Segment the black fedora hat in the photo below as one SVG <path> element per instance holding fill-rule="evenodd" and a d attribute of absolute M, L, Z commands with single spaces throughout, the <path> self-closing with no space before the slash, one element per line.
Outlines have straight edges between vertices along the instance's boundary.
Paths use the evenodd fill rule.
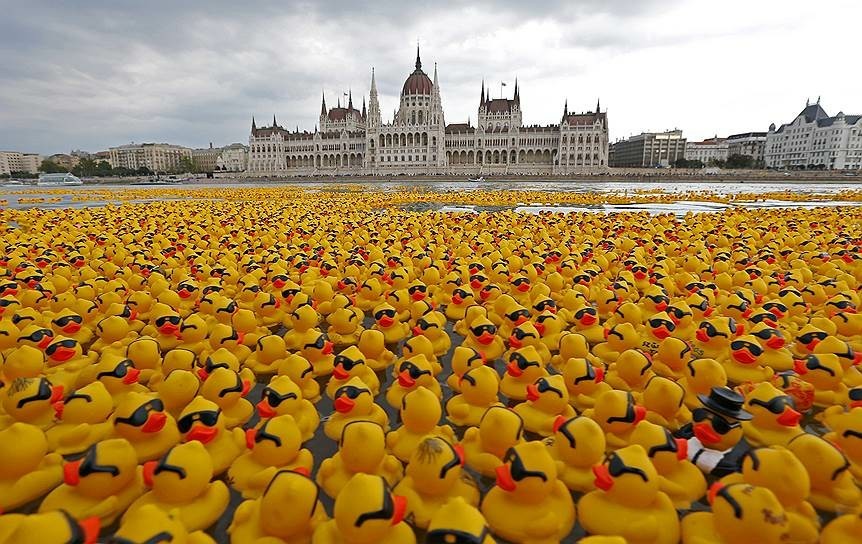
<path fill-rule="evenodd" d="M 704 395 L 698 395 L 698 398 L 706 409 L 720 415 L 739 420 L 750 420 L 753 416 L 743 408 L 744 399 L 742 395 L 727 387 L 713 387 L 708 396 Z"/>

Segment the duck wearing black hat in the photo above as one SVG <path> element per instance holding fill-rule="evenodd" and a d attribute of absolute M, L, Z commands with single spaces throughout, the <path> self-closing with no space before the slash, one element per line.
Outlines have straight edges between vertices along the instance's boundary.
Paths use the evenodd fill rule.
<path fill-rule="evenodd" d="M 708 395 L 697 395 L 702 407 L 692 410 L 693 422 L 683 427 L 677 432 L 677 436 L 688 441 L 688 459 L 698 466 L 705 473 L 720 477 L 740 470 L 742 460 L 751 447 L 744 437 L 740 422 L 752 419 L 752 415 L 743 409 L 744 397 L 727 387 L 713 387 Z"/>

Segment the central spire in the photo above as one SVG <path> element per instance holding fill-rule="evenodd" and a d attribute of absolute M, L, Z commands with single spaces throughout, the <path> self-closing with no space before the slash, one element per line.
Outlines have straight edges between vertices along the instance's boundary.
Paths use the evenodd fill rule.
<path fill-rule="evenodd" d="M 417 71 L 420 71 L 422 67 L 420 56 L 419 43 L 417 39 L 417 51 L 415 67 Z"/>

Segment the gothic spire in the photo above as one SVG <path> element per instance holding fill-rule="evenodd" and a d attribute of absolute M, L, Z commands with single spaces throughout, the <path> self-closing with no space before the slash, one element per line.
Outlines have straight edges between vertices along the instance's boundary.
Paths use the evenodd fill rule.
<path fill-rule="evenodd" d="M 434 88 L 436 89 L 438 85 L 437 65 L 436 61 L 434 64 L 433 83 Z"/>
<path fill-rule="evenodd" d="M 325 92 L 322 91 L 322 98 L 321 115 L 326 115 L 327 111 L 325 100 Z"/>
<path fill-rule="evenodd" d="M 340 97 L 338 97 L 337 100 L 337 108 L 341 109 L 340 101 Z"/>
<path fill-rule="evenodd" d="M 365 99 L 363 96 L 362 107 L 362 112 L 361 114 L 363 119 L 367 118 L 366 117 L 366 106 Z"/>
<path fill-rule="evenodd" d="M 376 84 L 374 67 L 372 67 L 372 74 L 370 92 L 371 96 L 375 96 L 377 95 L 377 91 Z"/>
<path fill-rule="evenodd" d="M 252 120 L 252 131 L 255 131 L 257 127 L 256 126 L 255 119 L 253 115 Z"/>
<path fill-rule="evenodd" d="M 567 103 L 567 99 L 566 99 L 564 107 L 563 119 L 567 118 L 569 114 L 568 111 Z"/>
<path fill-rule="evenodd" d="M 422 66 L 420 56 L 419 47 L 419 43 L 417 39 L 417 51 L 415 67 L 417 71 L 421 70 Z"/>
<path fill-rule="evenodd" d="M 518 80 L 516 76 L 515 80 L 514 101 L 517 105 L 518 104 L 520 103 L 519 91 Z"/>
<path fill-rule="evenodd" d="M 273 127 L 274 129 L 277 125 L 276 119 L 276 115 L 274 113 L 273 116 Z"/>
<path fill-rule="evenodd" d="M 352 89 L 349 89 L 349 94 L 348 92 L 349 98 L 349 100 L 347 108 L 349 110 L 353 109 L 352 98 Z"/>
<path fill-rule="evenodd" d="M 480 99 L 479 106 L 480 108 L 484 105 L 485 101 L 485 93 L 484 80 L 483 78 L 480 94 Z"/>
<path fill-rule="evenodd" d="M 596 112 L 597 114 L 600 113 L 600 100 L 601 99 L 597 98 Z"/>

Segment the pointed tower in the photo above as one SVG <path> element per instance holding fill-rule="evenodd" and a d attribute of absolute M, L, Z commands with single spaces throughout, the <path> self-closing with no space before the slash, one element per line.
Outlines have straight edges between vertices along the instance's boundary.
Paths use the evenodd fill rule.
<path fill-rule="evenodd" d="M 562 116 L 562 121 L 565 122 L 565 121 L 569 115 L 567 104 L 567 99 L 566 99 L 564 107 L 563 118 Z"/>
<path fill-rule="evenodd" d="M 381 115 L 378 98 L 374 68 L 372 66 L 372 73 L 370 89 L 369 106 L 367 125 L 368 127 L 373 128 L 379 127 L 381 123 Z"/>
<path fill-rule="evenodd" d="M 442 103 L 440 94 L 439 84 L 436 61 L 434 65 L 432 98 L 431 107 L 431 117 L 428 124 L 438 124 L 443 123 L 444 113 L 443 115 Z"/>
<path fill-rule="evenodd" d="M 352 110 L 353 109 L 352 96 L 352 89 L 349 89 L 349 96 L 348 107 L 347 105 L 348 110 Z"/>
<path fill-rule="evenodd" d="M 325 92 L 322 92 L 322 99 L 321 112 L 321 116 L 326 115 L 327 112 L 325 98 Z"/>
<path fill-rule="evenodd" d="M 252 120 L 252 122 L 251 129 L 253 135 L 255 133 L 257 129 L 255 119 L 253 115 Z"/>
<path fill-rule="evenodd" d="M 273 128 L 277 127 L 276 115 L 274 113 L 273 118 L 273 125 L 272 123 Z"/>
<path fill-rule="evenodd" d="M 364 121 L 367 117 L 366 110 L 366 104 L 364 96 L 363 98 L 361 115 Z"/>
<path fill-rule="evenodd" d="M 417 52 L 416 57 L 415 68 L 417 71 L 421 71 L 422 66 L 420 56 L 419 43 L 417 39 Z"/>
<path fill-rule="evenodd" d="M 596 113 L 596 114 L 600 113 L 600 100 L 601 99 L 597 98 Z"/>
<path fill-rule="evenodd" d="M 484 106 L 485 102 L 485 94 L 484 79 L 482 79 L 482 82 L 480 94 L 479 109 L 480 109 Z"/>
<path fill-rule="evenodd" d="M 513 101 L 514 99 L 515 104 L 520 105 L 520 100 L 519 89 L 518 80 L 516 76 L 515 81 L 515 87 Z"/>
<path fill-rule="evenodd" d="M 339 109 L 341 108 L 340 99 L 340 95 L 337 99 L 337 108 Z"/>

